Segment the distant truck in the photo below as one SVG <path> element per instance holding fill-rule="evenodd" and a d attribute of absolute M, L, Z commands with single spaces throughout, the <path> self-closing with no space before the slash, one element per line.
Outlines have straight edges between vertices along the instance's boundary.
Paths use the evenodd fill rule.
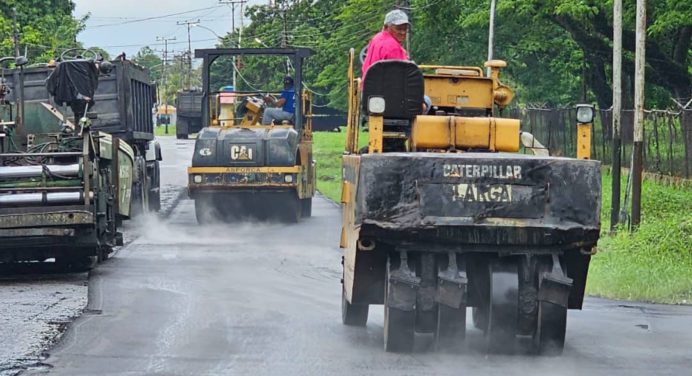
<path fill-rule="evenodd" d="M 176 137 L 179 139 L 187 139 L 189 134 L 199 132 L 202 128 L 202 105 L 203 93 L 199 90 L 180 90 L 177 94 L 175 102 L 175 106 L 177 110 L 176 118 Z"/>
<path fill-rule="evenodd" d="M 162 126 L 166 126 L 170 125 L 175 124 L 176 120 L 176 108 L 171 105 L 158 105 L 155 115 L 156 115 L 155 121 L 157 127 Z"/>

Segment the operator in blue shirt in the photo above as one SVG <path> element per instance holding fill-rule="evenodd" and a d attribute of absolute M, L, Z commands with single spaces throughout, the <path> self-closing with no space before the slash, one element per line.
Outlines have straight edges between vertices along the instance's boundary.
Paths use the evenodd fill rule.
<path fill-rule="evenodd" d="M 287 76 L 283 78 L 284 90 L 281 91 L 279 99 L 273 103 L 269 103 L 274 107 L 267 107 L 264 111 L 263 117 L 261 121 L 262 126 L 272 124 L 272 122 L 280 123 L 284 120 L 292 120 L 295 112 L 295 95 L 294 82 L 291 76 Z"/>

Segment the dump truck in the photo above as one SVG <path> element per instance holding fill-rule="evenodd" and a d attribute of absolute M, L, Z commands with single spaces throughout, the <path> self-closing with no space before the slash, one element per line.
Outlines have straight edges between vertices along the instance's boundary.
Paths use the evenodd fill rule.
<path fill-rule="evenodd" d="M 302 70 L 304 59 L 311 55 L 311 50 L 303 48 L 284 48 L 280 49 L 204 49 L 195 51 L 195 57 L 203 59 L 203 84 L 204 88 L 203 111 L 204 127 L 197 135 L 191 165 L 188 169 L 188 193 L 195 202 L 196 216 L 199 224 L 217 220 L 232 220 L 245 218 L 270 219 L 292 222 L 311 215 L 316 173 L 312 149 L 311 103 L 309 93 L 302 85 Z M 292 119 L 277 123 L 261 125 L 262 116 L 267 105 L 265 100 L 272 92 L 267 88 L 251 88 L 247 90 L 221 91 L 211 91 L 211 87 L 221 87 L 212 83 L 212 72 L 216 78 L 219 74 L 215 69 L 230 65 L 214 64 L 219 58 L 242 58 L 264 64 L 263 59 L 278 59 L 294 69 L 295 109 Z M 283 78 L 284 73 L 276 73 L 278 79 Z"/>
<path fill-rule="evenodd" d="M 493 353 L 514 352 L 526 344 L 538 354 L 561 354 L 565 341 L 567 310 L 582 308 L 589 262 L 599 238 L 601 190 L 600 162 L 583 158 L 550 157 L 531 135 L 521 131 L 521 121 L 497 116 L 512 100 L 513 92 L 498 79 L 505 62 L 496 60 L 485 63 L 492 73 L 487 76 L 482 67 L 416 65 L 410 61 L 386 60 L 371 65 L 363 81 L 354 74 L 354 54 L 351 50 L 349 67 L 348 118 L 341 199 L 343 210 L 341 241 L 343 256 L 342 320 L 345 325 L 366 326 L 370 304 L 384 304 L 384 349 L 389 352 L 412 352 L 416 332 L 433 334 L 437 348 L 464 349 L 467 308 L 472 308 L 473 325 L 484 332 L 484 348 Z M 368 130 L 368 140 L 359 140 L 361 119 Z M 422 106 L 427 95 L 433 106 Z M 588 116 L 578 117 L 589 123 Z M 588 144 L 579 150 L 590 150 Z"/>
<path fill-rule="evenodd" d="M 152 115 L 156 98 L 156 90 L 146 68 L 123 58 L 107 62 L 109 73 L 99 75 L 93 100 L 90 105 L 89 111 L 99 115 L 91 121 L 91 128 L 111 135 L 127 143 L 132 149 L 135 160 L 135 174 L 132 185 L 132 208 L 133 214 L 158 211 L 160 207 L 160 170 L 159 163 L 162 159 L 160 144 L 154 139 L 154 121 Z M 52 66 L 44 66 L 22 69 L 8 69 L 4 74 L 4 79 L 9 91 L 5 101 L 17 104 L 16 108 L 23 108 L 23 119 L 15 134 L 16 150 L 25 150 L 29 142 L 29 135 L 54 132 L 57 124 L 52 107 L 56 108 L 45 82 L 54 70 Z M 67 106 L 58 110 L 68 119 L 73 119 L 75 115 L 72 108 Z M 62 59 L 67 59 L 76 53 L 73 49 L 62 54 Z M 94 61 L 94 53 L 86 52 L 90 58 Z"/>
<path fill-rule="evenodd" d="M 177 108 L 176 121 L 176 137 L 179 139 L 187 139 L 189 134 L 196 133 L 200 131 L 202 127 L 202 106 L 203 94 L 201 90 L 189 89 L 191 90 L 178 90 L 175 101 L 175 107 Z"/>
<path fill-rule="evenodd" d="M 131 204 L 138 161 L 138 151 L 118 137 L 94 125 L 97 114 L 92 111 L 100 75 L 112 74 L 115 67 L 108 62 L 99 62 L 95 59 L 76 58 L 63 60 L 54 67 L 25 69 L 21 66 L 26 60 L 20 57 L 3 59 L 15 61 L 21 67 L 10 71 L 10 76 L 0 75 L 0 188 L 0 263 L 11 263 L 55 259 L 56 264 L 69 268 L 87 269 L 109 256 L 114 246 L 122 244 L 122 234 L 117 230 L 121 220 L 131 217 L 133 209 Z M 52 104 L 40 100 L 49 94 Z M 132 102 L 147 98 L 131 97 Z M 68 117 L 66 107 L 70 108 Z"/>
<path fill-rule="evenodd" d="M 120 222 L 142 212 L 160 209 L 159 176 L 160 147 L 154 139 L 152 112 L 155 91 L 149 80 L 146 70 L 126 60 L 100 61 L 97 55 L 87 50 L 80 50 L 69 55 L 63 54 L 59 63 L 30 68 L 21 67 L 1 71 L 0 119 L 2 126 L 0 139 L 0 262 L 42 261 L 53 257 L 58 264 L 87 268 L 108 256 L 114 246 L 123 242 L 119 229 Z"/>

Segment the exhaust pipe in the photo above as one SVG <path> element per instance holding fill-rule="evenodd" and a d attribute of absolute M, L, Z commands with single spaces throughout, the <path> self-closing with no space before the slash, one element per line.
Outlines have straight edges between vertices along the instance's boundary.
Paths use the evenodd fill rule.
<path fill-rule="evenodd" d="M 0 195 L 0 207 L 7 205 L 7 206 L 11 205 L 15 206 L 20 205 L 34 205 L 38 204 L 42 205 L 51 204 L 75 204 L 84 202 L 84 194 L 81 192 L 58 192 L 36 193 L 25 193 Z M 93 194 L 91 191 L 89 195 L 93 199 Z"/>
<path fill-rule="evenodd" d="M 78 176 L 80 171 L 80 164 L 71 164 L 69 165 L 47 165 L 25 166 L 6 166 L 0 167 L 0 179 L 23 178 L 40 177 L 45 173 L 49 175 L 52 174 L 63 176 L 69 176 L 71 177 Z"/>

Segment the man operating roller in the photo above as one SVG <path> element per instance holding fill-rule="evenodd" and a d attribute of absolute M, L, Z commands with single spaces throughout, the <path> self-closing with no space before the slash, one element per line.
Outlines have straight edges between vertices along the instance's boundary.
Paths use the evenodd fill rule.
<path fill-rule="evenodd" d="M 389 12 L 385 16 L 383 29 L 373 37 L 368 45 L 366 55 L 362 65 L 362 78 L 364 81 L 368 69 L 375 63 L 381 60 L 409 60 L 409 55 L 402 45 L 406 39 L 410 27 L 410 23 L 407 14 L 398 8 Z M 423 113 L 427 113 L 431 106 L 431 101 L 429 97 L 425 96 L 423 106 Z"/>

